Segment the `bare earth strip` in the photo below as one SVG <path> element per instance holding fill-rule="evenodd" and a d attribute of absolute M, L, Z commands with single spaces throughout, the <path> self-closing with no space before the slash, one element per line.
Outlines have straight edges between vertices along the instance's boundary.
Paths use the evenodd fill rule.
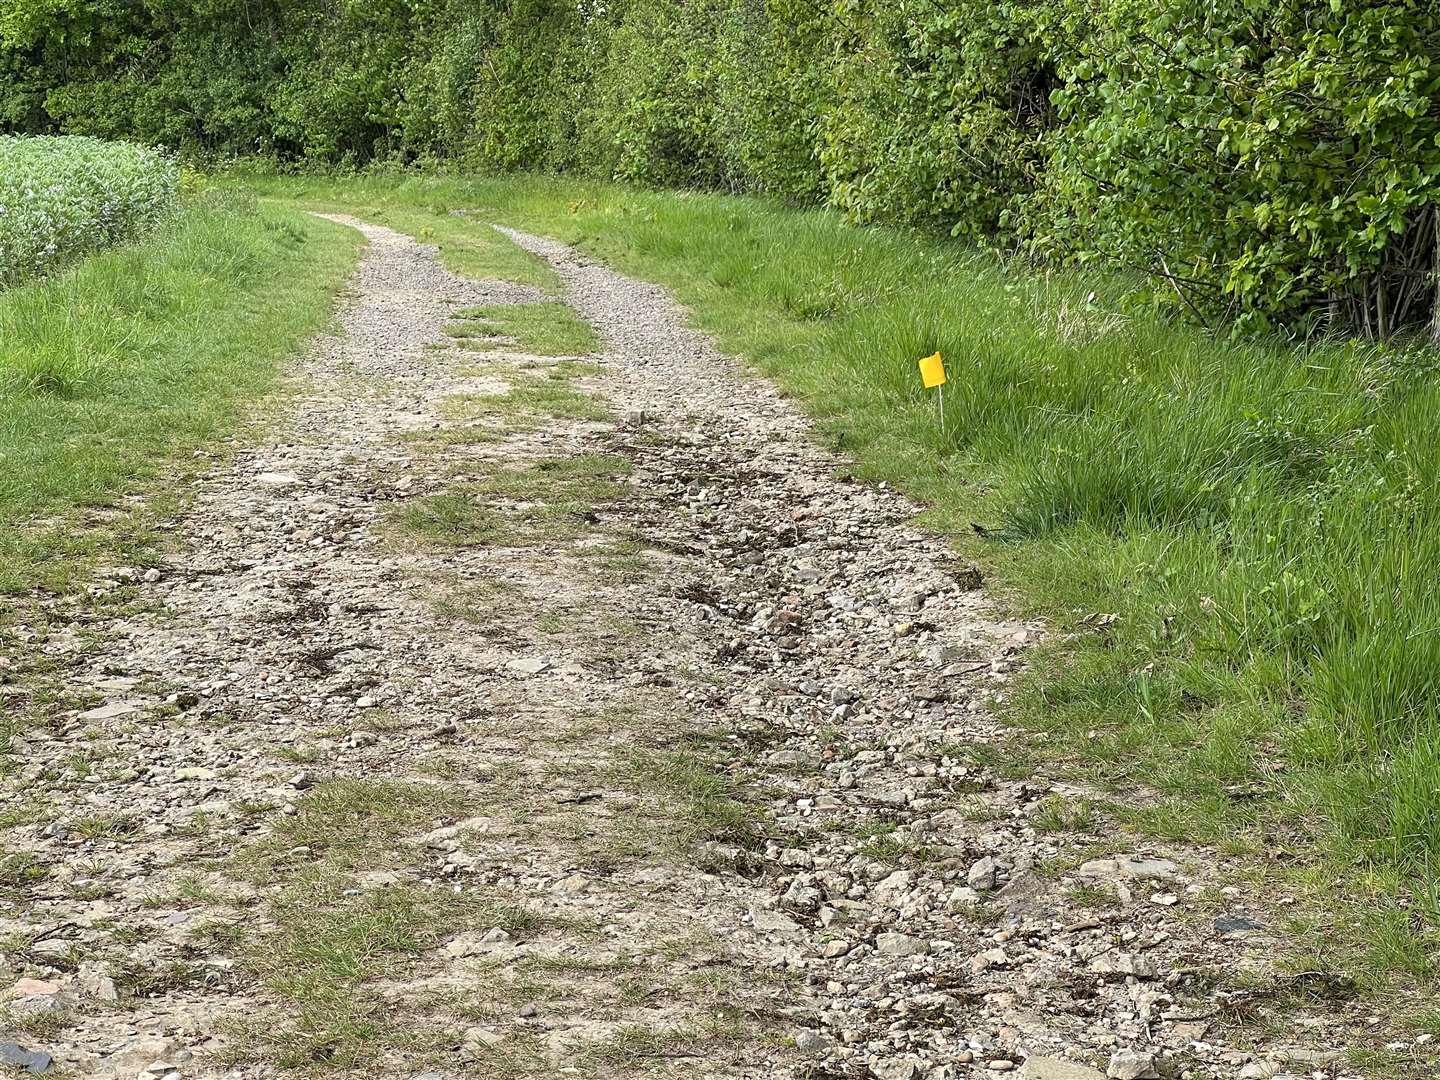
<path fill-rule="evenodd" d="M 526 286 L 456 279 L 427 248 L 395 232 L 352 222 L 370 241 L 335 335 L 301 364 L 290 415 L 201 482 L 157 573 L 116 568 L 86 603 L 55 601 L 4 645 L 7 708 L 22 721 L 4 791 L 0 927 L 8 1039 L 73 1076 L 270 1077 L 310 1071 L 362 1076 L 955 1077 L 1013 1071 L 1037 1077 L 1344 1075 L 1347 1032 L 1366 1021 L 1326 1002 L 1333 988 L 1274 977 L 1268 913 L 1250 909 L 1213 851 L 1142 849 L 1109 826 L 1093 792 L 1015 777 L 989 711 L 1037 630 L 1000 619 L 974 573 L 909 524 L 916 508 L 893 492 L 854 483 L 777 392 L 718 354 L 665 295 L 532 236 L 512 239 L 555 264 L 574 308 L 606 341 L 599 357 L 548 358 L 446 337 L 458 308 L 542 300 Z"/>

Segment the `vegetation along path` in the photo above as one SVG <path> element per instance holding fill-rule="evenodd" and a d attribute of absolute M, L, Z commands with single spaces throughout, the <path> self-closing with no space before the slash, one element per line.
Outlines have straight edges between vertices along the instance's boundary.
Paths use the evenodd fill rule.
<path fill-rule="evenodd" d="M 1090 812 L 1085 789 L 1007 778 L 989 710 L 1038 630 L 1002 621 L 971 570 L 909 524 L 916 508 L 891 490 L 855 483 L 778 392 L 717 354 L 660 289 L 629 280 L 553 242 L 511 233 L 515 243 L 552 264 L 568 306 L 532 283 L 461 280 L 407 235 L 351 221 L 369 240 L 335 332 L 298 367 L 288 416 L 199 483 L 157 568 L 115 568 L 91 593 L 136 591 L 144 604 L 86 619 L 42 644 L 59 680 L 91 691 L 83 706 L 15 735 L 4 832 L 3 931 L 9 1060 L 74 1076 L 267 1077 L 314 1070 L 364 1076 L 964 1077 L 1011 1071 L 1034 1078 L 1345 1075 L 1344 1051 L 1374 1019 L 1329 1001 L 1324 979 L 1273 978 L 1271 920 L 1214 851 L 1141 847 Z"/>

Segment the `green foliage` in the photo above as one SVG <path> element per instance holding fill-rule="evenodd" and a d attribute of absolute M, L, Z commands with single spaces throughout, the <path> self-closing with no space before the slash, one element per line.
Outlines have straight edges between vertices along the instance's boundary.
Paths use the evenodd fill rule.
<path fill-rule="evenodd" d="M 1018 208 L 1033 189 L 1054 117 L 1048 94 L 1055 79 L 1054 62 L 1046 47 L 1046 17 L 1054 5 L 967 0 L 941 6 L 926 0 L 907 0 L 876 7 L 846 0 L 841 9 L 851 33 L 836 69 L 840 104 L 824 123 L 820 155 L 829 183 L 829 202 L 860 219 L 922 222 L 964 235 L 1010 242 L 1017 234 Z"/>
<path fill-rule="evenodd" d="M 1141 0 L 1107 0 L 1073 37 L 1074 51 L 1054 97 L 1064 122 L 1056 136 L 1037 233 L 1041 246 L 1060 253 L 1097 253 L 1149 272 L 1199 315 L 1234 314 L 1260 326 L 1274 320 L 1321 322 L 1384 336 L 1433 309 L 1437 205 L 1440 195 L 1440 10 L 1424 0 L 1372 4 L 1345 1 L 1256 5 L 1240 0 L 1191 0 L 1159 7 Z"/>
<path fill-rule="evenodd" d="M 167 156 L 136 146 L 79 137 L 0 137 L 0 288 L 39 276 L 77 258 L 137 236 L 158 223 L 173 207 L 180 171 Z"/>
<path fill-rule="evenodd" d="M 881 5 L 845 0 L 295 0 L 259 6 L 240 0 L 79 0 L 3 0 L 0 16 L 0 128 L 128 136 L 202 155 L 255 154 L 336 164 L 447 159 L 488 171 L 556 171 L 649 184 L 762 192 L 842 209 L 855 220 L 914 224 L 1052 261 L 1100 261 L 1146 274 L 1148 299 L 1212 325 L 1234 318 L 1241 330 L 1354 331 L 1383 338 L 1434 316 L 1440 157 L 1440 13 L 1428 0 L 1300 0 L 1270 7 L 1241 0 L 999 0 L 901 0 Z"/>

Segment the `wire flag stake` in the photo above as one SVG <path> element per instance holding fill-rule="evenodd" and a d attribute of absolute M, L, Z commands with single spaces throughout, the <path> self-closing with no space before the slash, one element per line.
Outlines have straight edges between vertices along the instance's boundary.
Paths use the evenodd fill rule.
<path fill-rule="evenodd" d="M 918 363 L 923 385 L 926 389 L 938 388 L 938 404 L 942 439 L 946 434 L 943 387 L 948 381 L 942 354 L 938 351 L 931 355 L 920 359 Z"/>

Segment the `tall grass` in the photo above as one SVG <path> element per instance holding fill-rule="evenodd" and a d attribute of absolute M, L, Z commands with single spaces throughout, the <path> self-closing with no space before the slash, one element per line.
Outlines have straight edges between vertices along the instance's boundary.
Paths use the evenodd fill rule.
<path fill-rule="evenodd" d="M 1432 433 L 1440 402 L 1436 353 L 1416 348 L 1228 343 L 1110 306 L 1125 285 L 1013 271 L 957 246 L 891 230 L 855 229 L 834 215 L 715 195 L 661 194 L 533 178 L 499 181 L 363 179 L 256 181 L 286 197 L 373 207 L 458 208 L 574 241 L 625 270 L 669 285 L 726 348 L 749 358 L 800 400 L 869 476 L 893 480 L 930 503 L 929 519 L 981 555 L 1019 603 L 1075 633 L 1049 651 L 1017 709 L 1030 722 L 1073 737 L 1099 776 L 1150 783 L 1213 839 L 1261 818 L 1343 855 L 1428 880 L 1440 862 L 1440 536 L 1440 445 Z M 938 348 L 949 366 L 944 438 L 933 397 L 920 388 L 915 360 Z"/>
<path fill-rule="evenodd" d="M 74 554 L 95 550 L 101 534 L 77 527 L 76 507 L 125 507 L 125 498 L 174 468 L 194 446 L 217 439 L 232 426 L 246 401 L 269 388 L 279 362 L 328 319 L 331 300 L 353 258 L 356 236 L 348 230 L 291 212 L 257 208 L 253 199 L 211 196 L 192 204 L 145 242 L 109 251 L 38 283 L 0 292 L 0 593 L 43 582 L 58 585 L 68 576 Z"/>

